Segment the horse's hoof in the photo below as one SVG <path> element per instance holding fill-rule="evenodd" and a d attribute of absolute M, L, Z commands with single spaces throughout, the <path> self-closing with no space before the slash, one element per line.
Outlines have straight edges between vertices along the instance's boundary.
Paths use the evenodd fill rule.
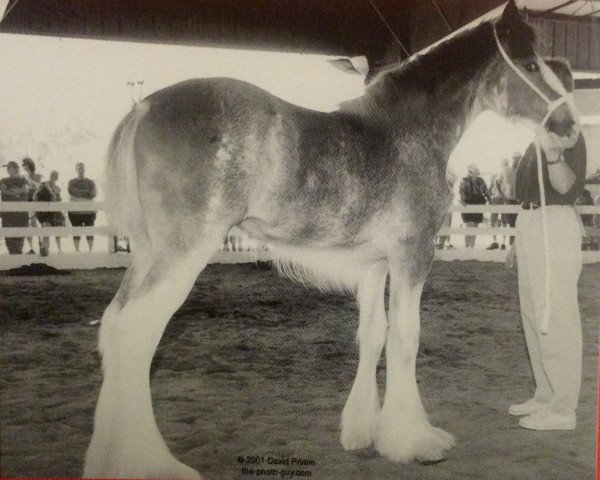
<path fill-rule="evenodd" d="M 392 461 L 400 463 L 408 463 L 415 459 L 422 464 L 434 464 L 445 460 L 445 452 L 454 446 L 455 441 L 452 435 L 441 429 L 432 426 L 424 419 L 415 424 L 406 419 L 405 423 L 399 422 L 381 422 L 375 441 L 375 447 L 380 454 Z"/>

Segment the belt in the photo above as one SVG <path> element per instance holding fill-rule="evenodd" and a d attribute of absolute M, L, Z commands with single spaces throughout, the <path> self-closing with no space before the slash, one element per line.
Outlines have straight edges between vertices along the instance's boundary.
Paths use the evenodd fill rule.
<path fill-rule="evenodd" d="M 537 202 L 522 202 L 521 204 L 521 208 L 527 210 L 534 210 L 540 208 L 540 204 Z"/>

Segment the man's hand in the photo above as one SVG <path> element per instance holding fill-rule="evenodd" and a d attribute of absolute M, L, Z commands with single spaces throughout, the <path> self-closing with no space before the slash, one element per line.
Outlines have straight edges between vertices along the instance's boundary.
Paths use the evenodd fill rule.
<path fill-rule="evenodd" d="M 539 143 L 546 156 L 547 161 L 552 163 L 557 162 L 565 148 L 560 138 L 556 134 L 552 133 L 544 132 L 547 134 L 542 134 L 538 136 Z"/>
<path fill-rule="evenodd" d="M 549 162 L 553 162 L 557 160 L 562 152 L 566 149 L 573 148 L 579 137 L 580 132 L 576 131 L 569 136 L 559 137 L 556 133 L 545 131 L 538 134 L 537 137 L 541 146 L 545 153 Z"/>

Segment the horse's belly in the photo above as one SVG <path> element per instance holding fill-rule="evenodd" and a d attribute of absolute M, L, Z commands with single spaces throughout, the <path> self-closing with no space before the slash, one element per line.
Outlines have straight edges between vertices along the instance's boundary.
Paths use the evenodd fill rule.
<path fill-rule="evenodd" d="M 354 291 L 368 267 L 377 262 L 386 262 L 385 255 L 369 244 L 343 248 L 311 248 L 300 246 L 293 246 L 278 244 L 270 245 L 270 253 L 280 273 L 285 276 L 301 283 L 313 285 L 323 290 L 339 290 Z"/>
<path fill-rule="evenodd" d="M 252 217 L 246 217 L 238 226 L 250 236 L 266 243 L 319 248 L 335 248 L 346 247 L 351 248 L 368 241 L 367 227 L 359 228 L 354 224 L 351 229 L 343 220 L 336 219 L 318 220 L 319 213 L 306 211 L 293 213 L 293 211 L 288 210 L 280 215 L 275 215 L 268 218 Z"/>

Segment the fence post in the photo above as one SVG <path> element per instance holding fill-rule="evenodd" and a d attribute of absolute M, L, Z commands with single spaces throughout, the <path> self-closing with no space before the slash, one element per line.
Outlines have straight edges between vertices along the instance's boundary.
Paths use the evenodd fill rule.
<path fill-rule="evenodd" d="M 107 237 L 108 243 L 108 253 L 112 253 L 111 254 L 115 253 L 116 249 L 116 244 L 118 240 L 118 237 L 112 235 L 108 235 Z"/>

